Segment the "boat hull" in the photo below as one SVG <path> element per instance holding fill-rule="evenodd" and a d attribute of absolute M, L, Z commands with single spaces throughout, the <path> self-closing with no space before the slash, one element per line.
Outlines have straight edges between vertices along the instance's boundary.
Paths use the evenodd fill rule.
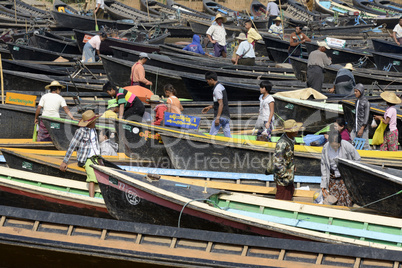
<path fill-rule="evenodd" d="M 26 107 L 14 105 L 4 104 L 0 106 L 0 125 L 2 126 L 0 129 L 0 137 L 3 139 L 18 139 L 31 138 L 31 140 L 33 136 L 35 113 L 35 109 L 30 107 Z"/>
<path fill-rule="evenodd" d="M 374 45 L 374 50 L 377 52 L 391 53 L 400 54 L 402 53 L 402 47 L 397 45 L 396 43 L 391 42 L 378 39 L 372 39 L 373 47 Z"/>
<path fill-rule="evenodd" d="M 373 52 L 373 54 L 374 60 L 377 66 L 377 69 L 381 70 L 388 69 L 391 71 L 402 72 L 402 54 L 399 55 L 394 53 L 387 53 Z"/>

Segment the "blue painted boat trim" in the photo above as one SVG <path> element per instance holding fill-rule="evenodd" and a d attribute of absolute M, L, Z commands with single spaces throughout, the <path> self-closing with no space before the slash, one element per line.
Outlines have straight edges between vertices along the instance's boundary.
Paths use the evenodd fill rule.
<path fill-rule="evenodd" d="M 3 155 L 0 155 L 0 163 L 6 163 L 6 161 Z"/>
<path fill-rule="evenodd" d="M 234 209 L 228 209 L 222 208 L 227 211 L 246 216 L 262 220 L 283 224 L 290 226 L 318 231 L 323 232 L 328 232 L 333 234 L 346 235 L 361 238 L 375 239 L 375 240 L 392 242 L 397 243 L 402 243 L 402 235 L 395 235 L 365 230 L 324 224 L 295 219 L 286 218 L 256 213 L 250 212 Z"/>
<path fill-rule="evenodd" d="M 128 171 L 148 173 L 161 175 L 174 176 L 190 177 L 203 178 L 213 178 L 235 180 L 239 179 L 244 180 L 258 180 L 271 182 L 275 180 L 273 180 L 273 175 L 269 175 L 248 173 L 238 173 L 222 172 L 206 171 L 190 170 L 172 169 L 152 168 L 132 166 L 119 166 Z M 321 183 L 321 177 L 317 176 L 295 176 L 295 182 L 306 183 Z"/>

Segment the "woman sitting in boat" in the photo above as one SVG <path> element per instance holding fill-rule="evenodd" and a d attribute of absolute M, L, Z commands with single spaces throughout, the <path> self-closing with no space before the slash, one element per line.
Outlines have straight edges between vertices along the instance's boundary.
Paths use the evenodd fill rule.
<path fill-rule="evenodd" d="M 260 92 L 261 94 L 259 98 L 260 102 L 260 107 L 256 125 L 256 129 L 258 129 L 257 136 L 257 140 L 267 141 L 271 141 L 271 133 L 274 126 L 274 103 L 275 101 L 270 92 L 272 89 L 272 85 L 269 81 L 265 80 L 260 83 Z"/>
<path fill-rule="evenodd" d="M 398 151 L 398 140 L 397 117 L 397 112 L 394 106 L 401 103 L 401 99 L 393 92 L 386 91 L 380 94 L 380 95 L 383 100 L 386 101 L 388 107 L 385 112 L 383 116 L 376 115 L 373 117 L 377 120 L 381 120 L 384 123 L 388 125 L 388 126 L 384 133 L 384 141 L 380 148 L 381 151 Z"/>
<path fill-rule="evenodd" d="M 183 48 L 183 50 L 196 53 L 203 55 L 205 55 L 205 53 L 203 49 L 201 44 L 199 35 L 195 34 L 193 36 L 192 43 L 191 43 Z"/>
<path fill-rule="evenodd" d="M 352 144 L 342 139 L 340 134 L 337 130 L 329 134 L 328 141 L 324 146 L 322 151 L 321 162 L 321 187 L 324 198 L 328 197 L 330 195 L 334 196 L 337 200 L 337 205 L 351 207 L 353 203 L 351 198 L 348 192 L 344 182 L 338 169 L 336 159 L 340 158 L 352 160 L 356 161 L 360 161 L 361 158 L 357 151 Z"/>
<path fill-rule="evenodd" d="M 337 118 L 334 124 L 334 129 L 338 131 L 340 133 L 342 140 L 344 140 L 350 142 L 351 142 L 351 138 L 350 137 L 349 132 L 346 127 L 346 123 L 344 119 L 345 118 Z"/>
<path fill-rule="evenodd" d="M 167 98 L 166 105 L 167 103 L 167 112 L 172 113 L 181 114 L 181 111 L 183 111 L 183 108 L 181 104 L 179 99 L 176 96 L 176 89 L 170 84 L 168 84 L 164 86 L 164 91 L 165 95 Z"/>
<path fill-rule="evenodd" d="M 96 35 L 89 40 L 85 45 L 83 49 L 82 60 L 82 62 L 87 63 L 85 62 L 91 63 L 96 61 L 95 58 L 95 50 L 100 60 L 100 48 L 101 42 L 102 42 L 107 38 L 107 34 L 105 33 L 101 33 L 100 35 Z"/>

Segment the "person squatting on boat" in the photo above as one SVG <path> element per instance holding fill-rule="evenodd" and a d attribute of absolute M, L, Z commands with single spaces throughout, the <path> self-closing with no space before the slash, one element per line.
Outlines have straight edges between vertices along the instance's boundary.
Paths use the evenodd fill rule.
<path fill-rule="evenodd" d="M 325 51 L 330 48 L 325 41 L 317 42 L 319 48 L 311 52 L 308 58 L 307 71 L 307 87 L 310 87 L 322 93 L 322 86 L 324 79 L 324 68 L 332 63 L 331 58 L 326 55 Z"/>
<path fill-rule="evenodd" d="M 246 35 L 244 33 L 240 33 L 238 37 L 235 38 L 238 39 L 240 43 L 236 51 L 236 55 L 234 59 L 232 57 L 232 63 L 236 65 L 241 65 L 254 66 L 255 64 L 255 54 L 254 49 L 252 44 L 248 42 Z"/>
<path fill-rule="evenodd" d="M 177 98 L 176 94 L 176 89 L 170 84 L 166 84 L 163 89 L 166 97 L 167 98 L 166 103 L 167 108 L 167 112 L 172 113 L 181 114 L 181 113 L 183 110 L 183 108 L 179 99 Z"/>
<path fill-rule="evenodd" d="M 268 0 L 265 17 L 266 19 L 269 15 L 268 25 L 268 29 L 270 28 L 273 23 L 274 19 L 278 17 L 280 12 L 279 9 L 278 5 L 275 2 L 275 0 Z"/>
<path fill-rule="evenodd" d="M 205 78 L 209 86 L 213 86 L 213 104 L 203 108 L 202 113 L 204 114 L 208 112 L 212 107 L 214 111 L 214 119 L 211 124 L 210 135 L 216 135 L 222 126 L 223 132 L 225 137 L 231 137 L 230 126 L 230 115 L 229 110 L 227 93 L 225 88 L 218 80 L 217 74 L 214 72 L 205 72 Z"/>
<path fill-rule="evenodd" d="M 76 130 L 67 150 L 64 158 L 59 168 L 61 171 L 65 172 L 68 166 L 68 162 L 74 150 L 78 147 L 77 154 L 77 159 L 79 167 L 84 167 L 87 174 L 87 178 L 86 180 L 89 184 L 89 193 L 90 197 L 94 197 L 95 191 L 95 183 L 98 183 L 93 169 L 91 166 L 93 164 L 97 164 L 98 158 L 100 154 L 100 149 L 99 145 L 98 136 L 95 127 L 96 121 L 100 115 L 97 116 L 92 110 L 88 110 L 82 114 L 82 118 L 77 125 L 81 127 Z"/>
<path fill-rule="evenodd" d="M 354 93 L 354 88 L 356 85 L 355 79 L 353 74 L 352 71 L 354 71 L 353 65 L 351 63 L 347 63 L 344 67 L 338 70 L 334 84 L 333 88 L 329 89 L 329 92 L 332 93 L 344 95 L 350 95 Z"/>
<path fill-rule="evenodd" d="M 291 56 L 298 57 L 302 57 L 302 44 L 304 44 L 306 42 L 311 42 L 311 39 L 306 35 L 302 32 L 302 26 L 296 26 L 295 28 L 295 32 L 291 33 L 290 38 L 290 42 L 288 50 L 289 55 Z"/>
<path fill-rule="evenodd" d="M 381 120 L 384 123 L 388 125 L 384 132 L 384 139 L 383 143 L 380 147 L 380 151 L 398 151 L 398 138 L 399 134 L 397 126 L 397 112 L 395 106 L 401 103 L 401 100 L 394 92 L 386 91 L 380 94 L 381 98 L 387 103 L 387 108 L 384 114 L 384 116 L 376 115 L 373 117 L 377 120 Z"/>
<path fill-rule="evenodd" d="M 152 86 L 152 82 L 146 79 L 145 76 L 145 70 L 143 66 L 147 61 L 147 60 L 151 60 L 150 59 L 147 53 L 141 52 L 139 56 L 139 60 L 134 64 L 133 65 L 131 69 L 131 76 L 130 74 L 131 85 L 138 85 L 144 87 L 149 85 Z"/>
<path fill-rule="evenodd" d="M 99 134 L 100 150 L 100 154 L 103 155 L 113 156 L 117 156 L 118 144 L 112 141 L 111 142 L 112 132 L 108 129 L 102 129 Z"/>
<path fill-rule="evenodd" d="M 260 83 L 260 92 L 261 94 L 259 98 L 260 104 L 259 114 L 257 120 L 255 127 L 257 130 L 257 140 L 264 141 L 271 141 L 271 134 L 274 127 L 274 106 L 275 100 L 270 93 L 272 89 L 272 84 L 267 80 L 265 80 Z"/>
<path fill-rule="evenodd" d="M 277 191 L 276 192 L 275 199 L 288 200 L 292 200 L 295 188 L 294 185 L 294 175 L 295 171 L 294 154 L 294 148 L 295 138 L 298 134 L 298 130 L 299 131 L 304 123 L 299 123 L 292 119 L 284 121 L 284 128 L 283 126 L 284 134 L 280 138 L 277 143 L 275 149 L 273 157 L 273 168 L 274 180 L 276 184 Z"/>
<path fill-rule="evenodd" d="M 202 47 L 200 40 L 200 36 L 196 34 L 193 35 L 192 43 L 189 44 L 183 48 L 183 50 L 196 53 L 203 55 L 205 55 L 205 53 Z"/>
<path fill-rule="evenodd" d="M 252 27 L 252 22 L 249 20 L 245 22 L 246 33 L 247 41 L 253 45 L 253 48 L 255 48 L 255 42 L 259 40 L 262 40 L 262 36 Z"/>
<path fill-rule="evenodd" d="M 116 97 L 117 103 L 119 107 L 118 114 L 118 119 L 124 119 L 138 122 L 142 122 L 142 120 L 145 110 L 145 106 L 137 96 L 131 92 L 123 88 L 118 89 L 108 81 L 103 87 L 103 91 L 113 98 Z"/>
<path fill-rule="evenodd" d="M 323 197 L 326 198 L 331 195 L 337 199 L 336 204 L 340 206 L 346 206 L 351 207 L 353 204 L 352 200 L 348 192 L 344 182 L 338 169 L 336 159 L 340 158 L 357 161 L 360 161 L 361 158 L 357 151 L 352 144 L 342 139 L 340 134 L 338 131 L 329 132 L 328 142 L 323 146 L 321 158 L 321 182 L 320 186 L 322 190 Z"/>
<path fill-rule="evenodd" d="M 395 42 L 399 45 L 401 45 L 402 41 L 402 17 L 399 18 L 399 23 L 397 24 L 396 25 L 393 30 L 393 38 Z"/>
<path fill-rule="evenodd" d="M 369 149 L 369 140 L 368 129 L 370 110 L 370 104 L 364 93 L 364 88 L 363 84 L 359 83 L 354 89 L 355 95 L 357 99 L 355 106 L 355 125 L 351 133 L 351 138 L 352 142 L 355 138 L 361 138 L 365 139 L 365 143 L 363 147 L 365 149 Z"/>
<path fill-rule="evenodd" d="M 227 54 L 226 45 L 226 31 L 224 27 L 223 23 L 226 23 L 227 19 L 219 13 L 218 13 L 215 18 L 212 24 L 208 29 L 206 33 L 207 37 L 212 44 L 213 44 L 214 50 L 214 56 L 217 57 L 223 56 L 221 57 L 226 58 Z"/>
<path fill-rule="evenodd" d="M 91 38 L 84 46 L 82 56 L 82 62 L 87 63 L 92 63 L 96 62 L 95 55 L 95 50 L 100 59 L 98 60 L 101 60 L 100 53 L 100 48 L 101 42 L 102 42 L 107 38 L 107 34 L 103 32 L 99 35 L 96 35 Z"/>
<path fill-rule="evenodd" d="M 274 20 L 275 23 L 271 25 L 268 31 L 270 33 L 280 38 L 281 39 L 283 39 L 283 28 L 281 24 L 282 21 L 280 17 L 276 17 Z"/>
<path fill-rule="evenodd" d="M 61 89 L 65 88 L 65 86 L 60 84 L 58 81 L 53 81 L 48 85 L 44 87 L 51 92 L 42 96 L 39 102 L 38 106 L 36 110 L 34 124 L 35 122 L 35 126 L 39 122 L 38 117 L 42 108 L 43 108 L 42 115 L 43 116 L 60 118 L 59 110 L 61 106 L 67 115 L 73 120 L 76 120 L 71 113 L 68 107 L 64 98 L 60 95 Z M 47 130 L 43 122 L 40 120 L 38 132 L 37 141 L 51 141 L 50 135 Z"/>

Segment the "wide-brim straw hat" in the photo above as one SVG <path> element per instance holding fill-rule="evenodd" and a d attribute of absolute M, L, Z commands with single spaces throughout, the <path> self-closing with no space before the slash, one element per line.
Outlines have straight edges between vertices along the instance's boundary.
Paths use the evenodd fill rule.
<path fill-rule="evenodd" d="M 225 23 L 227 22 L 227 18 L 220 13 L 218 13 L 215 18 L 214 21 L 215 21 L 220 18 L 222 18 L 224 24 Z"/>
<path fill-rule="evenodd" d="M 319 47 L 325 47 L 326 49 L 330 49 L 330 48 L 326 42 L 324 41 L 318 41 L 317 44 Z"/>
<path fill-rule="evenodd" d="M 297 132 L 302 129 L 303 129 L 302 127 L 303 123 L 299 122 L 297 122 L 293 119 L 289 119 L 284 122 L 283 128 L 283 132 Z"/>
<path fill-rule="evenodd" d="M 244 33 L 240 33 L 236 38 L 236 39 L 241 40 L 247 40 L 247 38 L 245 34 Z"/>
<path fill-rule="evenodd" d="M 268 2 L 275 2 L 277 0 L 268 0 Z"/>
<path fill-rule="evenodd" d="M 282 21 L 282 20 L 279 16 L 277 17 L 272 21 Z"/>
<path fill-rule="evenodd" d="M 147 102 L 152 103 L 163 103 L 163 102 L 160 97 L 159 95 L 152 95 L 147 101 Z"/>
<path fill-rule="evenodd" d="M 65 86 L 60 84 L 59 82 L 55 80 L 56 81 L 52 81 L 49 85 L 45 86 L 45 89 L 49 90 L 51 87 L 61 87 L 63 90 L 65 87 Z"/>
<path fill-rule="evenodd" d="M 78 126 L 82 127 L 86 127 L 87 126 L 98 119 L 100 116 L 101 115 L 97 115 L 91 110 L 86 110 L 82 115 L 82 119 L 79 121 Z"/>
<path fill-rule="evenodd" d="M 380 93 L 381 98 L 387 102 L 393 104 L 400 104 L 402 102 L 400 98 L 393 92 L 387 91 Z"/>
<path fill-rule="evenodd" d="M 351 70 L 351 71 L 355 70 L 352 64 L 351 63 L 347 63 L 343 68 Z"/>

